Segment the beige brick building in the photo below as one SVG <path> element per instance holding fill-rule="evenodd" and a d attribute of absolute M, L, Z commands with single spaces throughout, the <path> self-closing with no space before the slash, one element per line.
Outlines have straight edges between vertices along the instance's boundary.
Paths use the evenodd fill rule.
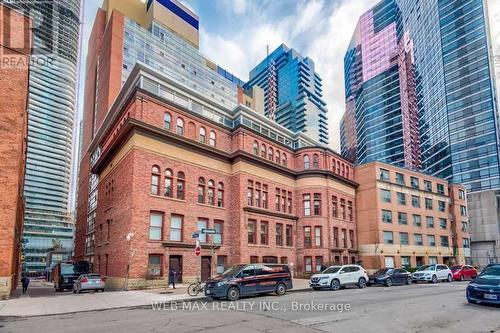
<path fill-rule="evenodd" d="M 470 257 L 465 187 L 458 185 L 450 185 L 444 180 L 409 170 L 378 162 L 373 162 L 355 167 L 355 180 L 359 185 L 356 192 L 359 256 L 365 268 L 371 270 L 389 266 L 400 267 L 415 267 L 423 264 L 440 263 L 450 264 L 455 263 L 465 263 Z"/>

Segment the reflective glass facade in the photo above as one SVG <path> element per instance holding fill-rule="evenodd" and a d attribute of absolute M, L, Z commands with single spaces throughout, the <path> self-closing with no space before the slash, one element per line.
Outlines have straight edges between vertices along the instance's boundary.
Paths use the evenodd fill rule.
<path fill-rule="evenodd" d="M 79 37 L 80 0 L 55 1 L 19 1 L 6 3 L 6 5 L 21 10 L 32 18 L 34 27 L 33 50 L 33 60 L 30 69 L 28 107 L 28 133 L 25 187 L 25 198 L 24 237 L 27 241 L 24 251 L 25 255 L 24 270 L 32 272 L 43 272 L 46 267 L 45 261 L 48 249 L 53 247 L 53 241 L 58 241 L 65 249 L 72 250 L 74 225 L 68 211 L 69 189 L 71 166 L 73 125 L 76 96 L 77 65 Z"/>
<path fill-rule="evenodd" d="M 491 64 L 489 59 L 490 49 L 486 24 L 484 2 L 480 0 L 433 0 L 425 1 L 403 0 L 385 0 L 363 15 L 353 37 L 353 41 L 345 57 L 346 112 L 341 127 L 341 140 L 342 154 L 361 163 L 379 160 L 412 168 L 465 185 L 469 191 L 487 190 L 500 187 L 498 114 L 496 107 Z M 374 103 L 367 103 L 372 88 L 379 89 L 373 96 Z M 395 38 L 383 33 L 384 29 L 392 29 L 395 34 Z M 363 27 L 367 20 L 374 23 L 368 30 Z"/>
<path fill-rule="evenodd" d="M 260 63 L 250 71 L 249 80 L 244 87 L 248 89 L 255 85 L 263 89 L 265 93 L 265 112 L 268 117 L 272 108 L 275 114 L 274 118 L 276 122 L 295 132 L 303 132 L 320 143 L 328 144 L 328 132 L 326 104 L 323 99 L 322 80 L 315 70 L 314 62 L 309 57 L 304 57 L 294 50 L 282 44 Z"/>
<path fill-rule="evenodd" d="M 207 98 L 231 109 L 237 106 L 237 85 L 243 82 L 208 60 L 193 46 L 181 37 L 159 23 L 153 21 L 152 28 L 148 30 L 129 18 L 125 18 L 124 61 L 122 75 L 122 85 L 125 81 L 136 62 L 141 62 L 168 76 L 168 77 L 185 86 L 194 89 L 202 94 Z"/>

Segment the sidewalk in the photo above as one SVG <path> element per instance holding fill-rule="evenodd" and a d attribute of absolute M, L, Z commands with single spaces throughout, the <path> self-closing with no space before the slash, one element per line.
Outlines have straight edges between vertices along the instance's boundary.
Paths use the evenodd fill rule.
<path fill-rule="evenodd" d="M 55 293 L 50 285 L 36 281 L 30 284 L 27 295 L 23 295 L 17 289 L 10 300 L 0 301 L 0 317 L 5 316 L 19 316 L 23 317 L 49 315 L 72 313 L 86 311 L 104 310 L 128 307 L 133 307 L 150 306 L 156 302 L 167 302 L 188 300 L 203 299 L 205 295 L 200 295 L 196 297 L 192 297 L 187 294 L 186 286 L 180 286 L 176 289 L 164 289 L 133 291 L 118 291 L 94 292 L 78 294 L 74 294 L 70 292 Z M 290 292 L 309 289 L 308 280 L 293 279 L 294 288 Z"/>

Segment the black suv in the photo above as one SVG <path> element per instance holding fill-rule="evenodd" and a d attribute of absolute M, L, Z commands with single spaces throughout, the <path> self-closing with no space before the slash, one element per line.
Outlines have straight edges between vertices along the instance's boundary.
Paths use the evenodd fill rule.
<path fill-rule="evenodd" d="M 275 292 L 279 295 L 284 295 L 288 289 L 292 289 L 292 277 L 288 266 L 283 264 L 264 264 L 241 264 L 233 266 L 220 275 L 212 279 L 206 281 L 205 295 L 215 299 L 226 298 L 231 301 L 237 300 L 240 296 L 255 295 L 265 293 Z"/>

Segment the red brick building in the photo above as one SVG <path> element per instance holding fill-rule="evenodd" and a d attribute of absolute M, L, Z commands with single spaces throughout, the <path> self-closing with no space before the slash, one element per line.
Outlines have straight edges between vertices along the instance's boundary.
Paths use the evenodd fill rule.
<path fill-rule="evenodd" d="M 245 262 L 286 262 L 298 273 L 319 271 L 321 266 L 337 262 L 357 262 L 356 247 L 355 186 L 352 165 L 327 148 L 317 146 L 302 134 L 292 133 L 260 114 L 242 105 L 229 112 L 205 100 L 194 91 L 184 90 L 169 79 L 146 67 L 137 65 L 123 87 L 89 147 L 89 151 L 99 155 L 92 160 L 91 172 L 99 177 L 97 203 L 94 227 L 94 250 L 92 258 L 96 271 L 107 276 L 110 286 L 132 288 L 166 283 L 169 268 L 174 267 L 181 271 L 180 281 L 190 281 L 200 274 L 204 278 L 233 264 Z M 174 89 L 188 98 L 213 109 L 217 108 L 239 123 L 230 129 L 156 94 L 155 87 Z M 219 234 L 201 239 L 202 257 L 195 257 L 193 233 L 203 228 L 215 228 Z M 84 259 L 84 237 L 77 237 L 76 256 Z M 86 192 L 80 187 L 78 211 L 86 209 Z M 82 234 L 86 233 L 86 224 L 80 218 L 76 229 Z M 271 134 L 288 139 L 285 144 L 271 138 Z"/>
<path fill-rule="evenodd" d="M 25 168 L 27 125 L 27 107 L 29 64 L 31 41 L 31 20 L 20 13 L 0 5 L 0 112 L 2 116 L 0 120 L 0 257 L 0 299 L 9 297 L 11 291 L 15 289 L 19 280 L 21 260 L 20 254 L 23 222 L 23 183 Z"/>

